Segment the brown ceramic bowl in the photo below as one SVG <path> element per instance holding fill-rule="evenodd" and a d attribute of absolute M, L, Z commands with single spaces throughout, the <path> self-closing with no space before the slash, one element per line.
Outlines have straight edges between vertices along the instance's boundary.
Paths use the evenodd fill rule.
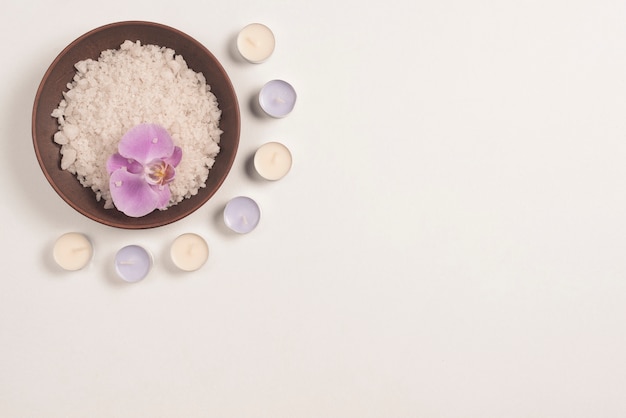
<path fill-rule="evenodd" d="M 60 53 L 47 70 L 36 93 L 32 118 L 32 135 L 37 158 L 46 178 L 62 199 L 79 212 L 95 221 L 114 227 L 128 229 L 142 229 L 162 226 L 179 220 L 192 213 L 206 203 L 222 184 L 231 168 L 237 151 L 240 133 L 240 116 L 237 98 L 231 82 L 225 70 L 212 53 L 196 40 L 176 29 L 152 22 L 130 21 L 110 24 L 95 29 L 79 37 Z M 223 132 L 220 141 L 220 151 L 210 172 L 206 184 L 197 195 L 187 199 L 163 211 L 157 210 L 143 217 L 129 217 L 116 209 L 104 209 L 104 201 L 97 202 L 93 190 L 82 186 L 74 175 L 60 168 L 60 146 L 53 141 L 53 135 L 58 130 L 57 120 L 50 115 L 63 98 L 62 92 L 67 90 L 66 84 L 72 81 L 75 72 L 74 63 L 88 58 L 97 59 L 103 50 L 116 49 L 126 40 L 139 41 L 143 44 L 153 44 L 170 48 L 183 57 L 192 70 L 203 73 L 218 101 L 222 114 L 220 126 Z"/>

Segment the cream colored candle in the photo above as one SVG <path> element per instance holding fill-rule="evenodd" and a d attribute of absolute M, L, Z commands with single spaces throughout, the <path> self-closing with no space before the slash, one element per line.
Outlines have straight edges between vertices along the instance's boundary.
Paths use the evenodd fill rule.
<path fill-rule="evenodd" d="M 186 271 L 193 271 L 198 269 L 204 265 L 208 258 L 209 254 L 209 249 L 205 240 L 197 234 L 187 233 L 176 238 L 173 243 L 170 250 L 170 255 L 173 262 L 179 269 Z"/>
<path fill-rule="evenodd" d="M 252 23 L 243 28 L 238 35 L 237 40 L 237 49 L 244 59 L 252 63 L 261 63 L 270 57 L 274 50 L 275 46 L 275 40 L 273 32 L 265 25 L 258 23 Z"/>
<path fill-rule="evenodd" d="M 288 148 L 282 144 L 277 142 L 270 142 L 261 146 L 256 152 L 254 158 L 254 166 L 259 175 L 268 180 L 278 180 L 285 176 L 291 168 L 292 162 L 292 157 Z"/>
<path fill-rule="evenodd" d="M 65 270 L 73 271 L 82 269 L 90 262 L 93 256 L 93 247 L 90 241 L 85 235 L 78 233 L 66 233 L 58 238 L 54 245 L 53 252 L 53 257 L 56 263 Z"/>

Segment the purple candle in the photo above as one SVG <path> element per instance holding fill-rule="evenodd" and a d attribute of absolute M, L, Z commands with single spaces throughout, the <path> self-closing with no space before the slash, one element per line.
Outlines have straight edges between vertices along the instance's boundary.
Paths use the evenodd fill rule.
<path fill-rule="evenodd" d="M 224 210 L 224 221 L 227 226 L 235 232 L 243 234 L 251 232 L 257 225 L 260 219 L 260 211 L 259 207 L 255 201 L 248 197 L 240 196 L 232 199 L 228 202 Z"/>
<path fill-rule="evenodd" d="M 152 266 L 152 257 L 145 248 L 135 245 L 129 245 L 119 250 L 115 257 L 115 268 L 118 275 L 124 281 L 131 283 L 137 282 L 145 278 Z"/>
<path fill-rule="evenodd" d="M 266 83 L 262 88 L 259 94 L 259 103 L 264 112 L 275 118 L 281 118 L 286 116 L 293 110 L 296 101 L 297 95 L 293 87 L 288 83 L 282 80 L 273 80 Z"/>

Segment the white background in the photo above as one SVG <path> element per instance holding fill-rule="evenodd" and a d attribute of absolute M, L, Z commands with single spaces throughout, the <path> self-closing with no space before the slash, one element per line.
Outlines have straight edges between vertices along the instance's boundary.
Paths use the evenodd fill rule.
<path fill-rule="evenodd" d="M 463 1 L 459 0 L 366 2 L 354 0 L 105 1 L 94 5 L 71 0 L 11 2 L 2 8 L 0 187 L 2 193 L 0 266 L 0 417 L 626 417 L 626 23 L 626 3 L 620 0 Z M 176 27 L 205 44 L 224 65 L 236 89 L 242 109 L 241 147 L 230 175 L 218 193 L 196 213 L 170 226 L 144 231 L 117 230 L 92 222 L 65 204 L 46 181 L 35 159 L 30 130 L 33 97 L 46 68 L 68 43 L 97 26 L 123 20 L 149 20 Z M 263 83 L 277 77 L 291 82 L 300 94 L 293 114 L 275 121 L 254 116 L 247 104 Z M 290 175 L 278 182 L 256 182 L 246 173 L 246 161 L 258 146 L 273 139 L 289 146 L 295 161 Z M 236 32 L 250 22 L 263 22 L 274 30 L 278 46 L 268 62 L 258 65 L 243 63 L 230 52 Z M 71 231 L 83 232 L 93 240 L 97 255 L 85 271 L 62 273 L 51 260 L 51 246 L 59 235 Z M 182 232 L 198 232 L 210 243 L 210 260 L 200 271 L 183 274 L 174 270 L 166 255 L 172 240 Z M 130 286 L 115 279 L 111 266 L 114 253 L 125 244 L 143 244 L 155 255 L 155 268 L 144 281 Z M 264 214 L 258 229 L 245 237 L 227 233 L 219 219 L 224 203 L 241 193 L 257 200 Z"/>

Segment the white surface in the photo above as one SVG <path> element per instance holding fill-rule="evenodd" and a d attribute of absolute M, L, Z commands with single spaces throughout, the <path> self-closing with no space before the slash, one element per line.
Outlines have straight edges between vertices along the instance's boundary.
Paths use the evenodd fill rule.
<path fill-rule="evenodd" d="M 403 2 L 236 0 L 218 2 L 106 1 L 89 11 L 86 2 L 11 2 L 3 7 L 0 184 L 3 193 L 0 298 L 0 417 L 623 417 L 626 413 L 626 256 L 626 2 L 616 1 L 408 1 Z M 121 231 L 90 222 L 65 204 L 48 185 L 37 164 L 30 136 L 31 102 L 44 71 L 63 47 L 81 34 L 102 24 L 131 19 L 158 21 L 175 27 L 202 41 L 223 62 L 239 94 L 243 116 L 240 153 L 222 190 L 197 213 L 173 225 L 149 231 Z M 283 120 L 258 119 L 248 104 L 263 83 L 276 77 L 291 81 L 300 95 L 294 112 Z M 273 140 L 281 141 L 291 149 L 295 162 L 288 176 L 276 183 L 254 181 L 246 171 L 246 162 L 260 144 Z M 230 53 L 238 30 L 255 20 L 266 24 L 276 33 L 276 51 L 260 66 L 242 62 Z M 55 238 L 68 231 L 85 232 L 93 241 L 96 253 L 88 269 L 71 273 L 59 271 L 50 257 Z M 116 281 L 111 263 L 116 250 L 127 244 L 145 245 L 155 256 L 155 268 L 143 282 L 130 285 Z M 185 231 L 205 236 L 212 251 L 208 263 L 195 273 L 180 272 L 167 260 L 171 240 Z M 242 194 L 251 196 L 263 207 L 260 227 L 247 236 L 229 234 L 221 224 L 221 210 L 229 198 Z"/>

